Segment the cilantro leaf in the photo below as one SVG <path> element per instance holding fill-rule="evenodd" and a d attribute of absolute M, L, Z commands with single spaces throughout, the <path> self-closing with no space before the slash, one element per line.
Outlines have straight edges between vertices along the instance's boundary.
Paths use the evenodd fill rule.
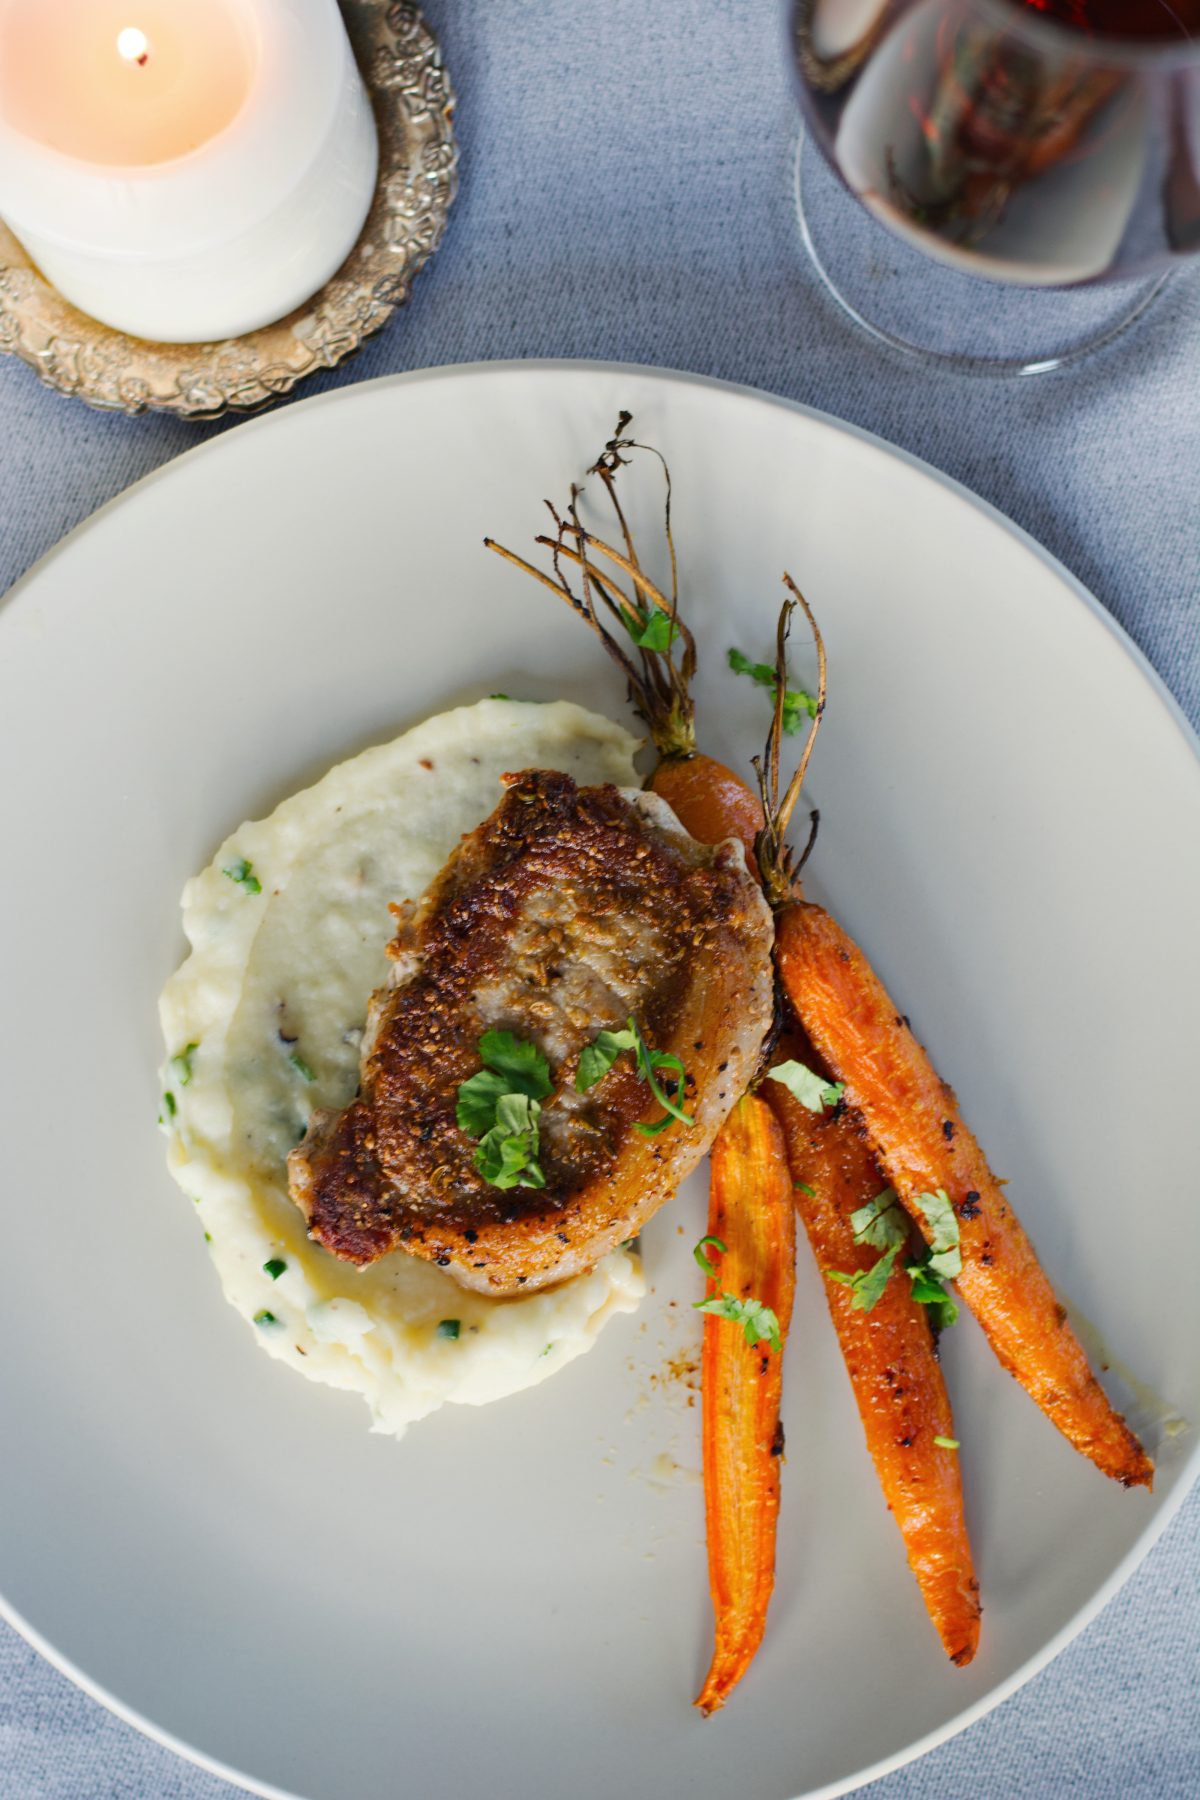
<path fill-rule="evenodd" d="M 701 1269 L 709 1278 L 715 1281 L 719 1279 L 718 1275 L 706 1253 L 707 1247 L 711 1246 L 723 1255 L 727 1250 L 726 1244 L 718 1238 L 710 1235 L 701 1239 L 694 1249 L 693 1254 L 694 1258 Z"/>
<path fill-rule="evenodd" d="M 667 652 L 679 635 L 679 625 L 673 617 L 658 607 L 652 605 L 647 608 L 639 607 L 636 612 L 623 613 L 623 620 L 628 631 L 635 644 L 644 649 L 656 652 Z"/>
<path fill-rule="evenodd" d="M 827 1082 L 804 1064 L 790 1059 L 767 1070 L 767 1077 L 781 1083 L 798 1102 L 814 1113 L 819 1113 L 826 1107 L 833 1107 L 842 1099 L 845 1084 Z"/>
<path fill-rule="evenodd" d="M 534 1044 L 518 1039 L 511 1031 L 487 1030 L 479 1040 L 479 1051 L 485 1066 L 507 1077 L 508 1091 L 526 1094 L 532 1099 L 539 1101 L 548 1097 L 553 1090 L 547 1058 Z"/>
<path fill-rule="evenodd" d="M 608 1072 L 618 1056 L 628 1051 L 634 1052 L 640 1074 L 666 1115 L 657 1121 L 639 1123 L 634 1127 L 644 1136 L 655 1136 L 677 1121 L 689 1127 L 694 1126 L 696 1120 L 685 1112 L 679 1102 L 684 1093 L 687 1079 L 685 1064 L 674 1054 L 650 1049 L 632 1015 L 625 1030 L 617 1032 L 603 1030 L 581 1051 L 576 1078 L 577 1091 L 586 1092 Z M 668 1094 L 657 1078 L 657 1070 L 667 1071 L 673 1079 L 674 1096 Z"/>
<path fill-rule="evenodd" d="M 507 1077 L 493 1070 L 483 1069 L 460 1085 L 457 1098 L 456 1119 L 458 1126 L 469 1136 L 476 1139 L 484 1137 L 496 1123 L 496 1110 L 499 1100 L 510 1090 Z"/>
<path fill-rule="evenodd" d="M 479 1050 L 486 1067 L 458 1087 L 456 1121 L 465 1134 L 478 1140 L 475 1165 L 491 1184 L 505 1190 L 514 1186 L 545 1187 L 545 1176 L 538 1163 L 540 1101 L 553 1091 L 547 1059 L 537 1047 L 506 1031 L 488 1030 L 480 1039 Z"/>
<path fill-rule="evenodd" d="M 958 1306 L 937 1275 L 930 1273 L 930 1264 L 924 1260 L 905 1265 L 912 1282 L 912 1296 L 915 1301 L 930 1308 L 932 1327 L 939 1333 L 955 1324 L 959 1315 Z"/>
<path fill-rule="evenodd" d="M 636 1049 L 636 1037 L 632 1030 L 616 1032 L 601 1030 L 592 1042 L 584 1047 L 580 1053 L 576 1082 L 577 1092 L 587 1092 L 607 1073 L 618 1056 L 625 1051 Z"/>
<path fill-rule="evenodd" d="M 799 731 L 805 718 L 816 719 L 817 699 L 805 690 L 788 688 L 784 691 L 783 726 L 785 734 L 794 735 Z M 754 663 L 739 650 L 731 647 L 728 652 L 728 665 L 734 672 L 749 676 L 755 684 L 770 690 L 773 704 L 777 687 L 776 672 L 773 666 L 765 663 Z"/>
<path fill-rule="evenodd" d="M 907 1219 L 893 1189 L 887 1188 L 865 1205 L 851 1214 L 850 1223 L 856 1241 L 881 1250 L 904 1243 L 908 1235 Z"/>
<path fill-rule="evenodd" d="M 523 1093 L 508 1093 L 501 1096 L 496 1105 L 496 1122 L 480 1142 L 476 1152 L 476 1166 L 491 1184 L 503 1189 L 519 1186 L 540 1188 L 545 1186 L 545 1177 L 537 1161 L 539 1146 L 538 1120 L 541 1110 L 538 1101 Z"/>
<path fill-rule="evenodd" d="M 252 895 L 261 893 L 261 883 L 253 872 L 252 864 L 244 858 L 223 868 L 221 872 L 247 893 Z"/>
<path fill-rule="evenodd" d="M 953 1279 L 961 1273 L 962 1264 L 959 1225 L 953 1206 L 944 1190 L 939 1189 L 935 1192 L 915 1195 L 912 1202 L 922 1213 L 930 1230 L 928 1267 L 935 1274 Z"/>
<path fill-rule="evenodd" d="M 825 1271 L 828 1278 L 852 1289 L 851 1305 L 853 1309 L 869 1312 L 875 1307 L 887 1286 L 901 1243 L 896 1241 L 870 1268 L 852 1273 L 833 1270 Z"/>
<path fill-rule="evenodd" d="M 771 1350 L 777 1353 L 782 1351 L 782 1335 L 778 1318 L 774 1311 L 752 1296 L 741 1300 L 722 1292 L 693 1304 L 695 1309 L 726 1319 L 743 1327 L 746 1343 L 752 1347 L 765 1341 Z"/>
<path fill-rule="evenodd" d="M 642 1076 L 654 1097 L 664 1109 L 668 1117 L 655 1122 L 637 1124 L 635 1128 L 644 1136 L 658 1135 L 673 1119 L 689 1127 L 694 1127 L 695 1119 L 686 1113 L 674 1098 L 668 1096 L 656 1077 L 656 1071 L 663 1068 L 674 1076 L 675 1095 L 682 1097 L 686 1084 L 686 1071 L 682 1060 L 674 1054 L 652 1051 L 646 1046 L 639 1033 L 637 1051 Z M 636 1032 L 637 1028 L 631 1018 L 630 1027 Z"/>

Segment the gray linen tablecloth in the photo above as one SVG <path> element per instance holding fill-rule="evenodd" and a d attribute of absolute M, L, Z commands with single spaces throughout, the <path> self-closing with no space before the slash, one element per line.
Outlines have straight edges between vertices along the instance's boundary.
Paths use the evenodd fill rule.
<path fill-rule="evenodd" d="M 304 391 L 426 365 L 500 357 L 592 357 L 664 365 L 745 382 L 816 405 L 905 447 L 968 485 L 1025 527 L 1091 588 L 1149 656 L 1194 723 L 1200 718 L 1200 270 L 1179 277 L 1133 334 L 1073 373 L 1021 383 L 930 377 L 875 351 L 829 308 L 801 254 L 790 188 L 797 127 L 773 0 L 492 0 L 473 6 L 428 0 L 459 97 L 464 184 L 444 247 L 419 283 L 413 305 L 354 362 Z M 1138 1573 L 1095 1622 L 1047 1670 L 975 1728 L 870 1790 L 880 1800 L 957 1800 L 1051 1793 L 1088 1800 L 1195 1800 L 1200 1793 L 1199 1493 L 1194 1495 Z M 0 358 L 0 590 L 106 499 L 217 428 L 102 417 L 44 391 L 25 368 Z M 0 1625 L 0 1795 L 5 1800 L 216 1800 L 235 1791 L 148 1742 L 80 1694 L 8 1629 Z M 1175 1301 L 1196 1303 L 1186 1277 Z"/>

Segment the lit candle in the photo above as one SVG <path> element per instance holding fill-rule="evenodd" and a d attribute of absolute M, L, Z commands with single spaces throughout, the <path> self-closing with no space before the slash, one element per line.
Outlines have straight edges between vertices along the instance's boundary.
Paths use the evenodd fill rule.
<path fill-rule="evenodd" d="M 0 0 L 0 213 L 47 277 L 77 306 L 109 325 L 142 337 L 180 343 L 236 336 L 281 317 L 311 296 L 334 272 L 355 243 L 373 196 L 378 158 L 374 121 L 335 0 Z"/>

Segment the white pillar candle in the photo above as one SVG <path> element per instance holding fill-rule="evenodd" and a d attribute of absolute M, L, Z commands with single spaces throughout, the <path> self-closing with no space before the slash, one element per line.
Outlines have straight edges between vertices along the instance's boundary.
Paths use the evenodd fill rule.
<path fill-rule="evenodd" d="M 75 305 L 109 325 L 142 337 L 175 343 L 237 336 L 281 317 L 310 297 L 336 270 L 357 239 L 373 197 L 378 155 L 373 116 L 335 0 L 0 0 L 0 214 L 50 281 Z"/>

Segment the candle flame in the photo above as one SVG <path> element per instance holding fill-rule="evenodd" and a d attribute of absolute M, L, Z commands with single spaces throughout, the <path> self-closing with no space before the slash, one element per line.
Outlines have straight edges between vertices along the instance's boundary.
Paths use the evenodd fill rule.
<path fill-rule="evenodd" d="M 118 34 L 116 42 L 119 55 L 128 62 L 144 65 L 148 59 L 148 41 L 145 35 L 140 29 L 133 27 L 122 28 Z"/>

